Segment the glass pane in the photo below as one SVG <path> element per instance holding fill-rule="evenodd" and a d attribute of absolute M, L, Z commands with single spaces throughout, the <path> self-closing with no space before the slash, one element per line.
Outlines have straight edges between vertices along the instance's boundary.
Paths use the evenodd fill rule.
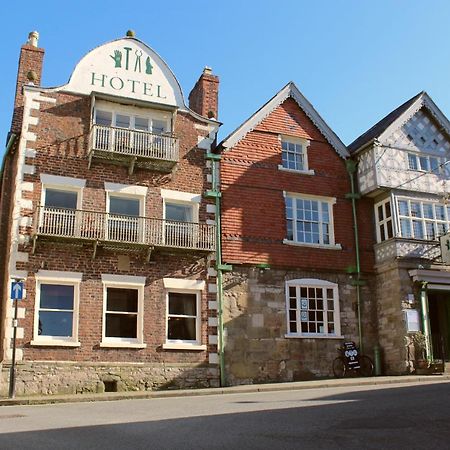
<path fill-rule="evenodd" d="M 295 298 L 290 298 L 289 305 L 290 308 L 292 309 L 296 309 L 297 307 L 297 302 Z"/>
<path fill-rule="evenodd" d="M 197 298 L 196 294 L 178 293 L 169 293 L 169 314 L 181 315 L 185 315 L 196 316 L 196 304 Z"/>
<path fill-rule="evenodd" d="M 166 212 L 165 218 L 168 220 L 178 221 L 185 222 L 193 222 L 192 215 L 192 207 L 189 205 L 174 204 L 166 203 L 165 208 L 165 214 Z"/>
<path fill-rule="evenodd" d="M 45 191 L 45 206 L 61 208 L 77 209 L 77 200 L 78 196 L 77 192 L 66 191 L 60 190 L 51 189 L 47 188 Z"/>
<path fill-rule="evenodd" d="M 74 286 L 65 285 L 41 284 L 40 289 L 40 309 L 54 309 L 73 310 L 74 294 Z"/>
<path fill-rule="evenodd" d="M 295 322 L 289 322 L 290 328 L 290 332 L 293 333 L 297 333 L 297 323 Z"/>
<path fill-rule="evenodd" d="M 169 317 L 168 320 L 168 340 L 188 340 L 192 341 L 196 340 L 196 318 L 191 318 Z"/>
<path fill-rule="evenodd" d="M 117 127 L 126 128 L 130 128 L 130 117 L 125 115 L 117 114 L 116 117 L 115 124 Z"/>
<path fill-rule="evenodd" d="M 138 312 L 138 290 L 134 289 L 107 288 L 107 305 L 106 307 L 107 311 Z"/>
<path fill-rule="evenodd" d="M 413 227 L 414 237 L 418 239 L 423 239 L 424 237 L 424 235 L 422 223 L 421 221 L 417 221 L 413 220 Z"/>
<path fill-rule="evenodd" d="M 420 162 L 420 166 L 421 170 L 425 171 L 429 171 L 430 169 L 429 161 L 428 157 L 424 156 L 420 156 L 419 158 Z"/>
<path fill-rule="evenodd" d="M 391 208 L 390 201 L 389 201 L 385 203 L 386 218 L 392 217 L 391 216 Z"/>
<path fill-rule="evenodd" d="M 386 222 L 387 230 L 387 239 L 389 239 L 393 237 L 393 234 L 392 221 L 390 220 Z"/>
<path fill-rule="evenodd" d="M 401 200 L 398 202 L 399 208 L 399 214 L 404 216 L 408 216 L 409 214 L 408 209 L 408 205 L 407 201 Z"/>
<path fill-rule="evenodd" d="M 417 159 L 416 155 L 412 154 L 408 154 L 408 160 L 409 168 L 412 170 L 418 170 Z"/>
<path fill-rule="evenodd" d="M 420 203 L 415 202 L 411 202 L 410 204 L 411 212 L 411 216 L 414 217 L 422 217 L 420 205 Z"/>
<path fill-rule="evenodd" d="M 436 219 L 441 220 L 445 220 L 445 213 L 444 206 L 440 205 L 435 205 L 435 207 Z"/>
<path fill-rule="evenodd" d="M 147 118 L 135 117 L 135 128 L 136 130 L 147 131 L 149 130 L 149 121 Z"/>
<path fill-rule="evenodd" d="M 292 286 L 290 286 L 289 289 L 289 296 L 292 297 L 296 297 L 296 287 Z"/>
<path fill-rule="evenodd" d="M 161 120 L 157 120 L 153 119 L 152 122 L 152 132 L 156 134 L 161 134 L 165 132 L 166 130 L 166 122 Z"/>
<path fill-rule="evenodd" d="M 439 172 L 439 162 L 438 158 L 432 157 L 430 157 L 430 167 L 432 172 L 437 173 Z"/>
<path fill-rule="evenodd" d="M 327 289 L 327 298 L 329 299 L 333 299 L 333 289 Z"/>
<path fill-rule="evenodd" d="M 289 320 L 291 321 L 295 321 L 296 319 L 296 311 L 294 310 L 289 310 Z"/>
<path fill-rule="evenodd" d="M 95 119 L 95 123 L 99 125 L 106 126 L 111 126 L 112 122 L 112 113 L 107 111 L 97 110 L 96 109 Z"/>
<path fill-rule="evenodd" d="M 38 330 L 38 334 L 42 336 L 48 336 L 71 337 L 73 328 L 72 324 L 73 316 L 73 312 L 60 312 L 40 311 L 39 314 Z"/>
<path fill-rule="evenodd" d="M 130 338 L 137 338 L 137 315 L 133 314 L 132 315 L 122 314 L 107 313 L 105 316 L 105 337 Z"/>
<path fill-rule="evenodd" d="M 383 206 L 381 205 L 379 206 L 378 207 L 378 220 L 381 221 L 384 219 L 383 208 Z"/>
<path fill-rule="evenodd" d="M 111 214 L 119 214 L 133 216 L 139 216 L 140 205 L 140 201 L 138 199 L 126 198 L 122 197 L 110 196 L 109 201 L 109 208 Z"/>
<path fill-rule="evenodd" d="M 410 220 L 406 219 L 401 219 L 400 221 L 401 233 L 401 237 L 408 238 L 412 236 Z"/>
<path fill-rule="evenodd" d="M 424 203 L 423 206 L 423 214 L 425 218 L 433 219 L 434 218 L 433 213 L 433 206 L 432 204 Z"/>
<path fill-rule="evenodd" d="M 427 222 L 429 221 L 425 222 L 426 232 L 426 239 L 432 240 L 436 237 L 434 223 L 432 222 Z"/>

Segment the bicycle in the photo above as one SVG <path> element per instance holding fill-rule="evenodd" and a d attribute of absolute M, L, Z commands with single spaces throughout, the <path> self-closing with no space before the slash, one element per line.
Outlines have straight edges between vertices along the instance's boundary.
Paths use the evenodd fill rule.
<path fill-rule="evenodd" d="M 354 342 L 350 341 L 351 342 L 345 342 L 342 346 L 337 348 L 337 350 L 340 355 L 334 359 L 332 366 L 333 373 L 336 378 L 342 378 L 346 376 L 357 376 L 368 377 L 373 375 L 374 367 L 371 358 L 366 355 L 360 355 L 358 350 Z"/>

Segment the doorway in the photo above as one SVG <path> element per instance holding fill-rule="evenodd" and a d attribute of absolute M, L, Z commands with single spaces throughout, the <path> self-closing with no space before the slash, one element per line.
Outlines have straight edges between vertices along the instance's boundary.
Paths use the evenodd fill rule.
<path fill-rule="evenodd" d="M 430 320 L 431 336 L 433 351 L 433 355 L 435 359 L 441 359 L 445 361 L 450 361 L 450 291 L 428 291 L 429 316 Z"/>

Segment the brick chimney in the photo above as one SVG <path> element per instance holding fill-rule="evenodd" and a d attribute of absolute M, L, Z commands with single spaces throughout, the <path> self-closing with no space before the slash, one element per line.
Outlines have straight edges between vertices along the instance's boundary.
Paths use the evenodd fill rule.
<path fill-rule="evenodd" d="M 218 76 L 212 74 L 212 69 L 208 67 L 205 67 L 200 77 L 189 95 L 189 106 L 192 110 L 205 117 L 218 119 L 218 98 L 219 80 Z"/>
<path fill-rule="evenodd" d="M 31 84 L 39 86 L 41 82 L 42 69 L 44 54 L 44 49 L 38 47 L 38 40 L 39 36 L 38 32 L 34 31 L 29 33 L 28 40 L 21 48 L 18 70 L 14 105 L 14 109 L 11 128 L 11 132 L 18 133 L 21 131 L 23 111 L 23 86 L 27 84 Z"/>

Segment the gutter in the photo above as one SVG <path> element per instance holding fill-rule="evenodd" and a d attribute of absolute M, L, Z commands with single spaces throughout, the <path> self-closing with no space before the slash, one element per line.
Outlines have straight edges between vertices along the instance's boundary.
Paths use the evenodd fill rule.
<path fill-rule="evenodd" d="M 352 206 L 355 247 L 356 269 L 355 267 L 356 279 L 352 283 L 356 289 L 357 311 L 359 346 L 360 353 L 363 354 L 363 334 L 362 325 L 361 302 L 361 286 L 365 284 L 363 280 L 361 280 L 360 257 L 359 248 L 359 239 L 357 219 L 356 208 L 356 200 L 360 198 L 360 194 L 355 192 L 355 181 L 354 177 L 356 170 L 357 163 L 353 160 L 350 159 L 346 161 L 346 167 L 349 174 L 351 186 L 351 193 L 347 194 L 346 198 L 351 200 Z"/>
<path fill-rule="evenodd" d="M 212 190 L 206 192 L 205 197 L 215 199 L 216 215 L 215 213 L 216 237 L 216 254 L 217 290 L 216 296 L 217 300 L 218 328 L 218 351 L 219 359 L 220 387 L 226 386 L 225 362 L 224 353 L 224 333 L 223 310 L 223 272 L 231 271 L 233 267 L 222 263 L 221 236 L 221 205 L 220 201 L 221 197 L 219 177 L 219 163 L 222 155 L 213 153 L 206 153 L 206 159 L 211 161 L 212 181 Z"/>

